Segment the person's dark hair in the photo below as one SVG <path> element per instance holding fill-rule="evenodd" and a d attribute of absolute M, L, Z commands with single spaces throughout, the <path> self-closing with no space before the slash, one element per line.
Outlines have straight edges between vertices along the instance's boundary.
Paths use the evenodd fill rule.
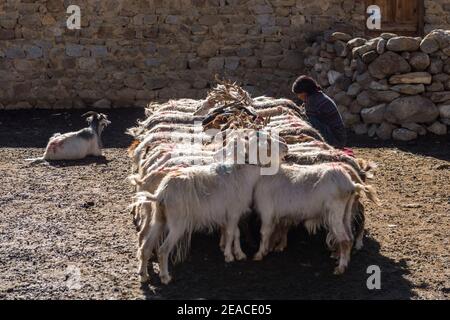
<path fill-rule="evenodd" d="M 303 76 L 298 77 L 293 84 L 292 88 L 292 92 L 296 94 L 305 93 L 309 95 L 322 90 L 322 89 L 318 83 L 313 79 L 312 78 L 305 75 L 301 75 Z"/>

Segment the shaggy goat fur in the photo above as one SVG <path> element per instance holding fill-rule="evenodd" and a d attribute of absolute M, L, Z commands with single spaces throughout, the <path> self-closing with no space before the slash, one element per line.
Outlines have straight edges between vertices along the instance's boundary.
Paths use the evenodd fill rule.
<path fill-rule="evenodd" d="M 270 240 L 273 230 L 274 222 L 281 218 L 288 218 L 294 221 L 313 221 L 313 225 L 305 226 L 312 231 L 316 224 L 320 224 L 329 230 L 329 236 L 326 243 L 332 248 L 336 243 L 339 248 L 339 264 L 335 271 L 336 275 L 344 272 L 350 259 L 351 244 L 353 240 L 353 235 L 351 231 L 352 211 L 354 200 L 357 195 L 365 194 L 374 202 L 378 202 L 374 189 L 369 186 L 358 183 L 354 183 L 348 173 L 341 166 L 333 164 L 320 164 L 308 166 L 282 166 L 277 174 L 273 176 L 262 176 L 256 184 L 254 195 L 254 204 L 261 217 L 261 240 L 260 247 L 255 256 L 255 260 L 260 260 L 268 253 Z"/>
<path fill-rule="evenodd" d="M 233 261 L 232 245 L 234 241 L 234 253 L 237 259 L 244 259 L 245 255 L 240 248 L 238 223 L 242 215 L 248 211 L 252 202 L 253 188 L 260 175 L 260 167 L 248 165 L 219 165 L 215 164 L 208 166 L 197 166 L 179 169 L 169 173 L 161 182 L 155 194 L 145 193 L 139 194 L 144 197 L 138 203 L 146 205 L 148 201 L 156 202 L 156 210 L 152 218 L 149 229 L 138 252 L 141 281 L 147 281 L 148 277 L 147 265 L 153 250 L 157 247 L 159 238 L 167 227 L 168 233 L 159 249 L 160 276 L 162 283 L 168 283 L 171 278 L 168 271 L 168 257 L 176 245 L 178 255 L 176 260 L 180 261 L 184 257 L 189 246 L 191 234 L 197 230 L 205 229 L 210 230 L 216 227 L 226 226 L 227 240 L 224 253 L 226 262 Z M 180 246 L 180 240 L 186 235 L 186 246 Z"/>

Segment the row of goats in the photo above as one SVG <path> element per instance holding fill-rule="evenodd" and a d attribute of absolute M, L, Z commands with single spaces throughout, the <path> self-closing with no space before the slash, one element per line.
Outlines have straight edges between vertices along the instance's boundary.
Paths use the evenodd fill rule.
<path fill-rule="evenodd" d="M 139 231 L 138 242 L 139 275 L 142 282 L 148 281 L 148 263 L 154 253 L 158 256 L 161 283 L 168 284 L 171 280 L 168 268 L 169 258 L 172 254 L 175 262 L 183 260 L 188 252 L 192 233 L 201 230 L 220 230 L 220 246 L 226 262 L 247 259 L 241 247 L 239 223 L 249 212 L 256 212 L 261 221 L 260 246 L 253 260 L 260 260 L 271 251 L 283 251 L 287 245 L 287 234 L 291 227 L 301 224 L 312 234 L 322 227 L 327 230 L 326 243 L 337 263 L 335 274 L 342 274 L 349 264 L 352 247 L 359 249 L 363 246 L 364 222 L 364 208 L 361 202 L 362 194 L 374 202 L 378 202 L 374 188 L 366 184 L 366 179 L 372 178 L 375 165 L 371 162 L 355 158 L 327 144 L 319 133 L 307 121 L 303 109 L 290 100 L 264 97 L 252 98 L 247 92 L 234 83 L 218 80 L 219 84 L 209 92 L 207 98 L 201 101 L 185 99 L 150 105 L 146 110 L 147 118 L 128 130 L 135 140 L 129 149 L 133 172 L 129 179 L 136 192 L 131 210 Z"/>

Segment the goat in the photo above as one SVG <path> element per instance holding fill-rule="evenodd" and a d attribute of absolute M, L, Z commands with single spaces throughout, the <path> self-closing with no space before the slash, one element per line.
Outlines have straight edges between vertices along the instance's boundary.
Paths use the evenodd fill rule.
<path fill-rule="evenodd" d="M 338 150 L 333 150 L 314 152 L 305 152 L 305 150 L 300 150 L 304 152 L 293 151 L 290 144 L 290 149 L 288 155 L 284 158 L 288 164 L 307 165 L 312 165 L 321 163 L 340 162 L 342 166 L 348 173 L 351 177 L 353 182 L 358 183 L 363 182 L 374 177 L 373 171 L 377 166 L 374 162 L 365 160 L 360 158 L 355 159 Z M 364 213 L 364 208 L 357 197 L 353 210 L 354 211 L 352 225 L 354 230 L 355 240 L 355 248 L 358 250 L 363 247 L 364 225 L 365 220 Z M 285 222 L 276 227 L 275 231 L 271 240 L 270 251 L 283 251 L 286 246 L 288 228 L 289 223 Z M 288 140 L 285 135 L 285 140 Z M 304 224 L 307 228 L 307 223 Z"/>
<path fill-rule="evenodd" d="M 308 124 L 304 126 L 298 126 L 298 122 L 293 124 L 288 124 L 280 126 L 276 128 L 279 132 L 280 137 L 289 136 L 296 136 L 300 137 L 304 136 L 308 136 L 316 140 L 324 142 L 325 140 L 319 132 L 319 131 Z"/>
<path fill-rule="evenodd" d="M 289 152 L 292 153 L 297 153 L 301 154 L 307 152 L 318 152 L 325 151 L 333 149 L 334 148 L 325 143 L 318 141 L 313 141 L 309 142 L 299 143 L 289 145 Z"/>
<path fill-rule="evenodd" d="M 236 159 L 232 158 L 233 163 L 225 163 L 169 169 L 167 175 L 163 177 L 154 195 L 148 192 L 138 193 L 141 198 L 134 206 L 144 205 L 144 220 L 139 239 L 142 243 L 138 252 L 140 259 L 140 270 L 141 280 L 146 281 L 148 277 L 147 268 L 148 260 L 161 234 L 167 225 L 169 233 L 160 250 L 161 281 L 167 284 L 170 280 L 167 265 L 167 258 L 173 247 L 185 232 L 189 236 L 192 232 L 203 227 L 210 229 L 214 226 L 219 226 L 223 232 L 221 243 L 225 242 L 224 249 L 224 255 L 227 262 L 233 261 L 235 257 L 239 260 L 246 258 L 240 247 L 240 232 L 238 228 L 238 223 L 241 216 L 248 212 L 252 201 L 253 187 L 263 169 L 259 158 L 256 166 L 245 164 L 235 164 Z M 239 134 L 229 141 L 224 149 L 219 149 L 218 153 L 225 151 L 227 155 L 226 161 L 230 160 L 228 157 L 230 149 L 242 157 L 242 150 L 234 143 L 239 141 L 245 145 L 244 158 L 249 149 L 244 142 L 251 144 L 253 138 L 259 138 L 259 133 L 247 141 Z M 141 190 L 146 186 L 155 187 L 158 181 L 163 176 L 153 170 L 143 181 L 134 180 L 140 185 Z M 279 166 L 279 161 L 287 154 L 287 145 L 281 141 L 274 139 L 270 143 L 278 143 L 279 153 L 271 157 L 272 165 Z M 267 139 L 256 139 L 258 149 L 267 143 Z M 156 171 L 168 169 L 163 166 Z M 148 202 L 154 202 L 154 208 Z M 232 245 L 234 249 L 234 257 L 232 251 Z M 185 256 L 182 251 L 180 257 Z"/>
<path fill-rule="evenodd" d="M 148 131 L 148 133 L 167 132 L 172 132 L 177 131 L 175 132 L 191 133 L 195 133 L 197 129 L 198 130 L 195 126 L 184 125 L 178 125 L 174 126 L 173 124 L 159 124 Z"/>
<path fill-rule="evenodd" d="M 214 146 L 205 150 L 194 150 L 186 148 L 179 148 L 171 150 L 160 146 L 156 147 L 157 151 L 143 163 L 140 166 L 141 169 L 139 174 L 130 176 L 132 184 L 135 186 L 137 191 L 148 191 L 153 192 L 156 188 L 159 181 L 155 183 L 154 175 L 159 176 L 169 166 L 182 165 L 207 164 L 215 162 L 230 162 L 239 164 L 248 163 L 251 161 L 260 166 L 279 166 L 279 160 L 286 156 L 288 149 L 286 144 L 282 141 L 276 139 L 271 135 L 265 132 L 253 132 L 249 130 L 243 130 L 236 132 L 230 132 L 225 146 Z M 134 206 L 131 213 L 135 216 L 135 222 L 140 217 Z M 274 144 L 277 144 L 278 154 L 272 154 Z M 270 162 L 266 163 L 268 159 L 264 159 L 264 151 L 270 158 Z M 145 175 L 146 175 L 139 183 L 139 177 Z M 250 155 L 251 151 L 257 153 L 256 155 Z M 254 149 L 249 145 L 254 144 Z M 152 181 L 147 183 L 144 181 Z"/>
<path fill-rule="evenodd" d="M 295 112 L 295 114 L 299 116 L 305 120 L 304 109 L 296 105 L 293 101 L 286 99 L 275 99 L 263 96 L 252 99 L 252 108 L 256 109 L 256 113 L 264 114 L 264 110 L 273 109 L 267 112 L 269 114 L 274 111 L 274 114 L 278 114 L 278 111 L 275 111 L 275 108 L 281 108 L 285 110 L 291 110 Z M 197 109 L 194 113 L 194 115 L 205 115 L 211 113 L 212 109 L 216 107 L 215 103 L 207 98 L 207 99 L 201 101 Z"/>
<path fill-rule="evenodd" d="M 73 160 L 82 159 L 89 155 L 98 156 L 102 156 L 102 146 L 101 135 L 104 129 L 111 123 L 105 114 L 91 111 L 82 115 L 82 117 L 87 116 L 88 127 L 75 132 L 71 132 L 63 134 L 57 133 L 50 138 L 43 156 L 39 158 L 29 159 L 25 159 L 28 161 L 32 161 L 31 163 L 45 162 L 47 160 Z"/>
<path fill-rule="evenodd" d="M 178 125 L 176 124 L 190 125 L 194 124 L 196 121 L 201 122 L 204 118 L 201 116 L 194 116 L 188 113 L 173 111 L 169 111 L 156 114 L 149 117 L 143 121 L 138 121 L 138 126 L 126 130 L 126 133 L 139 140 L 141 138 L 145 135 L 147 131 L 158 125 Z"/>
<path fill-rule="evenodd" d="M 203 133 L 192 134 L 173 132 L 158 132 L 147 135 L 143 141 L 141 141 L 137 147 L 135 147 L 131 155 L 133 159 L 132 171 L 135 172 L 138 167 L 140 158 L 143 152 L 150 147 L 150 149 L 157 144 L 161 144 L 161 142 L 174 143 L 178 141 L 187 142 L 210 142 L 211 137 Z"/>
<path fill-rule="evenodd" d="M 359 200 L 359 195 L 355 199 L 352 211 L 353 212 L 352 227 L 353 234 L 355 238 L 354 245 L 355 249 L 360 250 L 363 246 L 364 226 L 365 224 L 364 207 Z M 287 237 L 290 226 L 297 224 L 297 222 L 293 222 L 288 219 L 282 219 L 276 224 L 270 240 L 269 252 L 275 251 L 282 252 L 287 246 Z M 339 165 L 349 174 L 353 182 L 363 184 L 370 173 L 363 171 L 368 168 L 362 169 L 362 174 L 353 167 L 345 162 L 341 162 Z M 304 222 L 305 227 L 310 234 L 315 234 L 320 227 L 314 220 L 308 220 Z M 365 160 L 361 159 L 360 162 L 365 163 Z M 331 160 L 324 162 L 333 162 Z M 333 251 L 335 248 L 329 248 Z M 334 257 L 334 253 L 332 253 L 332 257 Z M 321 163 L 318 162 L 314 164 Z"/>
<path fill-rule="evenodd" d="M 189 113 L 191 114 L 196 111 L 197 107 L 196 106 L 197 102 L 195 99 L 196 104 L 192 105 L 184 104 L 182 104 L 180 100 L 177 104 L 167 105 L 162 107 L 158 109 L 158 112 L 173 111 L 181 112 L 185 113 Z"/>
<path fill-rule="evenodd" d="M 168 113 L 163 113 L 152 116 L 148 118 L 144 121 L 138 124 L 148 130 L 152 128 L 156 125 L 163 122 L 171 123 L 184 124 L 192 124 L 196 121 L 202 121 L 204 117 L 200 116 L 193 116 L 193 115 L 181 112 L 166 112 Z"/>
<path fill-rule="evenodd" d="M 268 109 L 281 106 L 282 107 L 289 109 L 295 112 L 296 115 L 302 119 L 307 119 L 304 109 L 301 105 L 300 108 L 298 105 L 291 100 L 287 99 L 275 99 L 263 96 L 261 96 L 253 99 L 253 107 L 257 110 L 261 110 Z"/>
<path fill-rule="evenodd" d="M 282 166 L 277 174 L 272 176 L 262 176 L 257 183 L 254 192 L 254 205 L 261 218 L 261 240 L 259 249 L 254 258 L 256 260 L 260 260 L 268 253 L 269 241 L 273 231 L 273 222 L 283 218 L 288 218 L 294 221 L 310 221 L 308 228 L 312 230 L 318 225 L 324 225 L 329 231 L 327 242 L 328 246 L 332 247 L 335 241 L 339 248 L 339 262 L 334 274 L 342 274 L 348 265 L 353 237 L 351 230 L 352 208 L 356 196 L 366 194 L 371 201 L 378 202 L 375 191 L 371 186 L 353 182 L 348 174 L 340 164 L 333 163 L 308 166 Z"/>
<path fill-rule="evenodd" d="M 301 152 L 298 153 L 290 151 L 286 156 L 285 159 L 287 163 L 291 163 L 299 165 L 312 165 L 321 163 L 334 162 L 340 162 L 345 163 L 349 165 L 356 171 L 363 181 L 367 178 L 372 178 L 373 174 L 369 171 L 373 169 L 373 167 L 368 165 L 364 168 L 368 171 L 363 170 L 360 166 L 357 159 L 352 158 L 344 153 L 337 150 L 324 150 L 312 152 L 310 151 L 301 153 Z"/>
<path fill-rule="evenodd" d="M 135 174 L 128 177 L 129 182 L 135 187 L 137 192 L 145 191 L 150 192 L 155 192 L 161 181 L 173 168 L 186 167 L 192 166 L 196 164 L 205 165 L 212 164 L 214 161 L 213 157 L 195 156 L 189 156 L 185 157 L 180 157 L 171 159 L 147 174 L 141 179 L 139 174 Z M 131 214 L 133 215 L 133 219 L 139 232 L 139 244 L 141 243 L 143 235 L 146 235 L 148 224 L 150 220 L 153 209 L 148 209 L 144 212 L 140 211 L 140 208 L 136 206 L 131 206 Z"/>
<path fill-rule="evenodd" d="M 291 114 L 289 109 L 279 106 L 278 107 L 274 107 L 266 109 L 256 109 L 255 111 L 258 116 L 263 117 L 274 117 L 282 115 Z"/>
<path fill-rule="evenodd" d="M 260 175 L 260 168 L 252 165 L 215 164 L 207 166 L 198 166 L 177 169 L 169 173 L 161 182 L 155 194 L 146 192 L 138 193 L 139 200 L 138 204 L 146 204 L 150 201 L 155 203 L 155 212 L 152 217 L 149 229 L 138 251 L 139 263 L 139 273 L 141 282 L 146 282 L 148 278 L 148 263 L 153 251 L 157 247 L 159 239 L 167 227 L 168 233 L 158 251 L 161 283 L 168 284 L 171 280 L 168 270 L 168 257 L 176 245 L 178 247 L 177 260 L 182 260 L 188 248 L 191 234 L 195 231 L 206 228 L 210 230 L 215 227 L 226 226 L 226 241 L 224 253 L 226 262 L 245 259 L 246 255 L 240 247 L 240 235 L 238 225 L 241 216 L 248 211 L 252 202 L 253 188 Z M 187 235 L 184 251 L 179 243 L 183 235 Z M 231 249 L 234 241 L 234 250 Z"/>

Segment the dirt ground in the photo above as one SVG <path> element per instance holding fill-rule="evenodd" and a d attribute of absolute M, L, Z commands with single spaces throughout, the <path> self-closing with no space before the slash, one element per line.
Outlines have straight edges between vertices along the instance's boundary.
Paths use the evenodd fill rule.
<path fill-rule="evenodd" d="M 154 274 L 151 286 L 139 284 L 136 272 L 136 231 L 127 209 L 130 202 L 131 189 L 125 179 L 130 170 L 126 150 L 131 138 L 123 134 L 144 112 L 136 109 L 118 109 L 107 111 L 113 124 L 104 132 L 105 159 L 90 158 L 82 161 L 55 162 L 50 166 L 28 166 L 24 159 L 41 155 L 48 138 L 54 133 L 74 130 L 83 127 L 82 111 L 38 111 L 0 112 L 0 299 L 297 299 L 448 299 L 450 295 L 450 136 L 439 138 L 431 135 L 411 144 L 384 143 L 364 137 L 351 137 L 351 145 L 358 156 L 376 161 L 380 167 L 372 184 L 376 186 L 382 203 L 380 208 L 368 203 L 366 207 L 367 223 L 364 249 L 354 254 L 348 271 L 340 278 L 332 274 L 334 264 L 325 247 L 323 233 L 309 238 L 302 228 L 290 233 L 287 252 L 270 254 L 263 262 L 246 261 L 226 264 L 219 249 L 217 234 L 195 235 L 188 260 L 171 268 L 174 281 L 168 286 L 162 285 Z M 381 268 L 381 290 L 369 290 L 366 285 L 367 269 L 372 264 Z M 256 243 L 244 242 L 243 249 L 250 254 L 256 251 Z"/>

